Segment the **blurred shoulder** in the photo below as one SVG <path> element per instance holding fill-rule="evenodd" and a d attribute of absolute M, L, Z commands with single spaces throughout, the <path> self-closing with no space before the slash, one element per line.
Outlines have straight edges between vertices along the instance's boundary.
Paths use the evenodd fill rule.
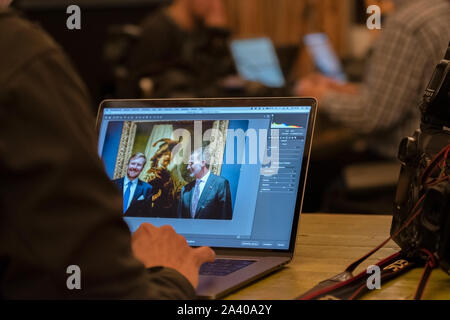
<path fill-rule="evenodd" d="M 210 174 L 210 178 L 214 179 L 215 182 L 221 184 L 229 183 L 227 182 L 229 181 L 225 178 L 221 176 L 216 175 L 212 173 Z"/>
<path fill-rule="evenodd" d="M 4 9 L 0 11 L 0 52 L 2 52 L 2 59 L 0 59 L 0 69 L 1 71 L 0 80 L 6 80 L 19 69 L 28 63 L 36 57 L 50 51 L 62 51 L 56 43 L 40 26 L 29 21 L 21 17 L 20 13 L 12 9 Z"/>
<path fill-rule="evenodd" d="M 151 184 L 140 179 L 139 180 L 139 184 L 140 184 L 145 188 L 150 188 L 151 190 L 152 186 Z"/>
<path fill-rule="evenodd" d="M 395 25 L 400 25 L 413 32 L 420 29 L 427 28 L 432 28 L 436 26 L 440 27 L 441 23 L 447 25 L 450 18 L 450 2 L 446 0 L 409 0 L 401 2 L 401 6 L 396 10 L 388 20 L 391 23 Z"/>
<path fill-rule="evenodd" d="M 410 45 L 402 50 L 412 51 L 420 48 L 419 52 L 428 60 L 430 64 L 434 64 L 441 59 L 447 47 L 450 36 L 450 1 L 444 0 L 403 0 L 398 10 L 387 19 L 385 30 L 388 36 L 384 37 L 385 41 L 384 43 L 391 42 L 393 37 L 400 37 L 405 39 L 414 40 L 408 42 Z"/>

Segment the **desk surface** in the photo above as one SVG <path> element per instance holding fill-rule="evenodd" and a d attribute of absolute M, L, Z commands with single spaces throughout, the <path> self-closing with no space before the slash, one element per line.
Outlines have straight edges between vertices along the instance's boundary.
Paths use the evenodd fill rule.
<path fill-rule="evenodd" d="M 290 300 L 309 290 L 320 282 L 342 272 L 350 263 L 359 258 L 379 244 L 389 236 L 392 216 L 369 215 L 313 214 L 302 214 L 297 237 L 296 253 L 292 262 L 284 268 L 226 297 L 226 299 L 239 300 Z M 403 275 L 383 285 L 381 290 L 376 290 L 365 295 L 362 299 L 412 299 L 416 290 L 423 268 L 418 268 L 409 271 Z M 426 289 L 423 299 L 450 299 L 450 277 L 441 269 L 434 269 Z M 398 246 L 392 241 L 361 265 L 354 274 L 364 271 L 370 265 L 398 251 Z"/>

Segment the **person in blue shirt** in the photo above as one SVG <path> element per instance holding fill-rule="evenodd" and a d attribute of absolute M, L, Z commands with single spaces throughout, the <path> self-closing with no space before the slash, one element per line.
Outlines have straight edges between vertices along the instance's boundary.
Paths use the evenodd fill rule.
<path fill-rule="evenodd" d="M 140 217 L 148 217 L 152 216 L 152 202 L 153 188 L 150 184 L 139 179 L 139 177 L 147 161 L 145 155 L 142 153 L 138 153 L 131 156 L 128 163 L 127 174 L 125 177 L 117 179 L 113 181 L 123 194 L 123 212 L 125 216 Z"/>

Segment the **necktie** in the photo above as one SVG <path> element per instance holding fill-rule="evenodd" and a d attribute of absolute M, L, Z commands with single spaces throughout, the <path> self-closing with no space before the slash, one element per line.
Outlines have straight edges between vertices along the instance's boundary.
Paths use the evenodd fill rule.
<path fill-rule="evenodd" d="M 201 180 L 196 180 L 196 181 L 193 198 L 192 197 L 191 210 L 191 217 L 194 218 L 195 216 L 196 211 L 199 199 L 200 190 L 200 186 Z"/>
<path fill-rule="evenodd" d="M 132 182 L 128 182 L 127 187 L 125 193 L 123 197 L 123 213 L 125 213 L 128 208 L 128 204 L 130 195 L 130 191 Z"/>

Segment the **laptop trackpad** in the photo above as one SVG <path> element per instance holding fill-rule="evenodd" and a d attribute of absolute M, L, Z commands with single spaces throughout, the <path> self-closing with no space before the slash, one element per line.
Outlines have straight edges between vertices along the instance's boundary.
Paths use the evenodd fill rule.
<path fill-rule="evenodd" d="M 229 257 L 218 257 L 215 262 L 203 264 L 200 270 L 199 285 L 197 290 L 197 294 L 200 298 L 213 299 L 219 298 L 229 293 L 234 290 L 239 288 L 281 266 L 290 260 L 285 257 L 243 257 L 239 258 Z"/>
<path fill-rule="evenodd" d="M 200 271 L 200 275 L 205 276 L 226 276 L 230 274 L 248 266 L 257 261 L 256 260 L 252 260 L 230 259 L 217 259 L 211 263 L 205 263 L 201 266 Z"/>

